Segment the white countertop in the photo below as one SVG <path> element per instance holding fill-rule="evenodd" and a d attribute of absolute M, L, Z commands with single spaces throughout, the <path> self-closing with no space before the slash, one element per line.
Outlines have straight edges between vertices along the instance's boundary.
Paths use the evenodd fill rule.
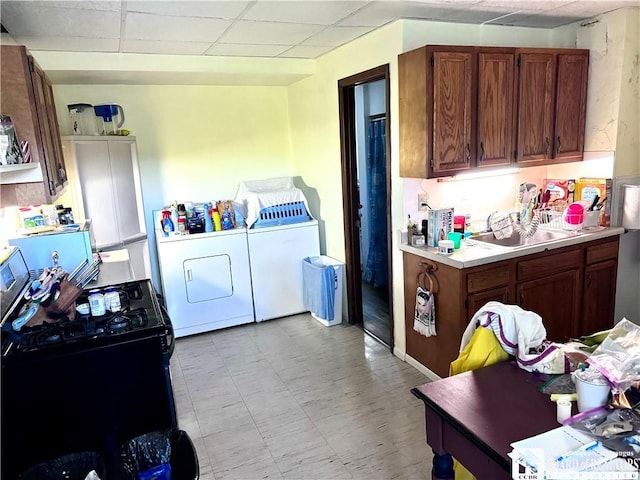
<path fill-rule="evenodd" d="M 438 253 L 438 248 L 426 247 L 418 247 L 402 244 L 400 246 L 400 250 L 460 269 L 472 267 L 519 257 L 531 254 L 578 244 L 585 242 L 622 234 L 625 230 L 619 226 L 611 228 L 600 228 L 590 231 L 583 231 L 569 237 L 535 245 L 511 248 L 492 245 L 477 241 L 473 241 L 473 237 L 463 241 L 460 248 L 451 255 L 445 255 Z"/>

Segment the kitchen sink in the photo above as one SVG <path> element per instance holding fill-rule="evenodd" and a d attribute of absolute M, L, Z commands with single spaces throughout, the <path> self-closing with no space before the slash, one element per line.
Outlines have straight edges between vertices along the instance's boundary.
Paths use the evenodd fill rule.
<path fill-rule="evenodd" d="M 510 238 L 496 239 L 492 232 L 487 233 L 476 236 L 470 237 L 469 240 L 476 241 L 488 244 L 502 247 L 515 248 L 526 246 L 530 246 L 562 239 L 573 236 L 571 233 L 552 230 L 548 230 L 538 229 L 532 237 L 521 237 L 516 231 Z"/>

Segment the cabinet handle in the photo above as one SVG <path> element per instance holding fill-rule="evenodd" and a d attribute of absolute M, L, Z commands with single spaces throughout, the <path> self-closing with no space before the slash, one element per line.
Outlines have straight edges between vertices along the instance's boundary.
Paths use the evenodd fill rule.
<path fill-rule="evenodd" d="M 186 273 L 187 273 L 187 281 L 191 282 L 193 280 L 192 277 L 192 270 L 190 269 L 188 269 Z"/>
<path fill-rule="evenodd" d="M 524 303 L 524 294 L 523 290 L 520 290 L 520 305 L 521 307 Z"/>
<path fill-rule="evenodd" d="M 587 287 L 588 288 L 592 287 L 591 286 L 592 281 L 592 277 L 590 273 L 589 275 L 588 273 L 586 281 Z"/>
<path fill-rule="evenodd" d="M 557 145 L 556 152 L 558 155 L 561 151 L 561 140 L 559 135 L 557 138 Z"/>
<path fill-rule="evenodd" d="M 483 142 L 480 142 L 480 151 L 481 149 L 480 156 L 480 160 L 483 160 L 484 156 L 484 149 Z"/>
<path fill-rule="evenodd" d="M 545 139 L 545 145 L 544 149 L 546 154 L 548 155 L 549 154 L 549 150 L 550 144 L 549 139 L 547 136 Z"/>
<path fill-rule="evenodd" d="M 470 146 L 467 142 L 466 147 L 466 160 L 469 161 L 470 161 L 471 154 L 470 153 Z"/>

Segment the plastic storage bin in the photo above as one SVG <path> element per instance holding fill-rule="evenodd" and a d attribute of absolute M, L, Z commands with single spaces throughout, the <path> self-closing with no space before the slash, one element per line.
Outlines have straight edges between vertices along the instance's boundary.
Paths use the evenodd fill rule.
<path fill-rule="evenodd" d="M 286 225 L 294 224 L 304 222 L 311 220 L 311 216 L 307 212 L 304 201 L 288 203 L 262 208 L 259 213 L 259 218 L 251 228 L 259 228 Z"/>
<path fill-rule="evenodd" d="M 306 257 L 303 261 L 303 273 L 304 305 L 311 313 L 313 317 L 325 326 L 332 326 L 342 323 L 342 302 L 344 263 L 327 256 L 321 256 Z"/>

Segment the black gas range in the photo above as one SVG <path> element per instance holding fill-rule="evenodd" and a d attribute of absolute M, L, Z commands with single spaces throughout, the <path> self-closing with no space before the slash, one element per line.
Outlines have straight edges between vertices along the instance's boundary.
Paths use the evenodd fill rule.
<path fill-rule="evenodd" d="M 113 313 L 108 311 L 99 316 L 77 314 L 74 319 L 65 317 L 31 327 L 25 326 L 17 332 L 8 327 L 19 310 L 19 305 L 2 321 L 1 430 L 2 478 L 14 478 L 31 466 L 54 457 L 78 452 L 95 451 L 106 457 L 117 456 L 119 446 L 129 439 L 145 433 L 177 426 L 176 410 L 169 366 L 174 342 L 170 320 L 161 307 L 150 280 L 143 280 L 114 285 L 121 297 L 121 311 Z M 76 304 L 87 302 L 89 292 L 84 290 Z"/>
<path fill-rule="evenodd" d="M 26 326 L 16 332 L 8 326 L 13 317 L 7 318 L 2 327 L 2 358 L 10 362 L 16 355 L 19 361 L 23 361 L 25 355 L 34 356 L 47 356 L 103 346 L 153 336 L 157 336 L 161 341 L 163 347 L 170 356 L 173 351 L 173 332 L 169 317 L 160 304 L 149 280 L 142 280 L 113 285 L 121 299 L 120 311 L 114 312 L 106 311 L 104 315 L 94 316 L 89 313 L 85 314 L 76 313 L 73 319 L 65 316 L 34 326 Z M 85 290 L 77 299 L 76 304 L 88 304 L 89 290 Z"/>

